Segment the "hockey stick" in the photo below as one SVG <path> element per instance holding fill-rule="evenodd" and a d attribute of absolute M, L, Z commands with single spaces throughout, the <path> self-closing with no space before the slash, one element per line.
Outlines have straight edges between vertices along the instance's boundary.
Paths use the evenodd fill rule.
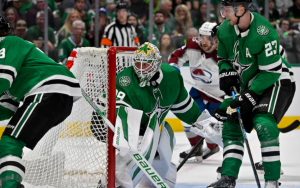
<path fill-rule="evenodd" d="M 295 129 L 300 125 L 300 121 L 299 120 L 295 120 L 293 123 L 288 126 L 284 128 L 278 128 L 281 133 L 286 133 L 291 131 Z"/>
<path fill-rule="evenodd" d="M 157 187 L 169 188 L 169 187 L 164 181 L 161 177 L 152 166 L 153 165 L 150 165 L 143 155 L 138 152 L 131 152 L 128 154 L 131 158 L 139 167 L 153 184 Z M 103 119 L 105 122 L 114 133 L 115 131 L 115 129 L 111 122 L 110 122 L 97 106 L 90 98 L 86 92 L 81 88 L 81 91 L 83 96 L 86 100 L 94 109 Z"/>
<path fill-rule="evenodd" d="M 187 80 L 183 79 L 184 81 L 185 82 L 193 87 L 199 91 L 203 93 L 212 98 L 215 98 L 213 99 L 220 101 L 218 102 L 223 102 L 223 99 L 212 94 L 207 91 L 204 90 L 200 88 L 191 82 Z"/>
<path fill-rule="evenodd" d="M 260 181 L 257 174 L 256 168 L 255 168 L 253 159 L 251 151 L 248 140 L 244 126 L 241 115 L 239 108 L 237 108 L 238 113 L 238 117 L 241 130 L 246 144 L 246 146 L 250 160 L 252 168 L 258 188 L 261 188 Z M 233 85 L 233 90 L 235 91 L 232 91 L 232 96 L 234 100 L 235 98 L 235 93 L 237 93 L 237 91 L 235 87 Z"/>
<path fill-rule="evenodd" d="M 179 165 L 177 168 L 177 173 L 186 162 L 191 155 L 193 153 L 194 153 L 197 148 L 201 143 L 202 141 L 203 143 L 204 138 L 202 137 L 192 149 L 184 159 Z"/>

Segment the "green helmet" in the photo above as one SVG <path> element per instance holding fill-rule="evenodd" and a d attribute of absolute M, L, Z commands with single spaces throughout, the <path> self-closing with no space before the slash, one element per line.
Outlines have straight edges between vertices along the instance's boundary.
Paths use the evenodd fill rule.
<path fill-rule="evenodd" d="M 139 79 L 140 83 L 140 87 L 145 87 L 148 82 L 159 70 L 161 66 L 162 60 L 159 50 L 155 45 L 147 42 L 145 42 L 145 43 L 138 47 L 139 48 L 135 51 L 133 61 L 134 59 L 134 69 Z"/>

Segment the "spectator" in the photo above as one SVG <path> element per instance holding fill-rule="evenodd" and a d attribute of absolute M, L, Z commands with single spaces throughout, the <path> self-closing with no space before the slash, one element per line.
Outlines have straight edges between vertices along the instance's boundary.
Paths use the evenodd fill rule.
<path fill-rule="evenodd" d="M 5 16 L 7 19 L 12 29 L 14 29 L 16 26 L 16 24 L 19 19 L 19 15 L 17 11 L 14 7 L 10 7 L 8 8 L 7 8 L 5 12 Z"/>
<path fill-rule="evenodd" d="M 59 46 L 58 55 L 58 57 L 59 61 L 63 63 L 65 65 L 69 56 L 74 48 L 81 47 L 89 47 L 90 45 L 90 44 L 84 37 L 83 39 L 85 28 L 85 24 L 84 22 L 80 20 L 77 20 L 73 22 L 72 27 L 72 35 L 66 39 L 65 38 Z"/>
<path fill-rule="evenodd" d="M 104 35 L 101 41 L 101 47 L 120 46 L 132 47 L 140 45 L 139 44 L 139 39 L 135 30 L 134 26 L 130 25 L 132 24 L 127 23 L 128 9 L 128 4 L 125 2 L 119 2 L 116 8 L 117 17 L 116 22 L 113 22 L 105 28 Z"/>
<path fill-rule="evenodd" d="M 25 37 L 28 41 L 33 42 L 36 46 L 42 50 L 44 50 L 44 43 L 43 39 L 44 35 L 44 11 L 41 11 L 37 13 L 36 20 L 37 25 L 35 26 L 31 26 L 28 30 Z M 48 43 L 47 43 L 49 51 L 53 51 L 54 49 L 55 40 L 54 33 L 53 29 L 50 27 L 48 27 Z"/>
<path fill-rule="evenodd" d="M 195 28 L 200 28 L 205 21 L 206 23 L 206 8 L 207 8 L 205 3 L 201 3 L 197 12 L 194 13 L 194 15 L 192 15 L 193 19 L 193 24 Z"/>
<path fill-rule="evenodd" d="M 128 16 L 128 23 L 132 24 L 135 28 L 136 32 L 140 42 L 140 44 L 143 44 L 144 42 L 144 32 L 145 28 L 140 24 L 138 22 L 138 17 L 134 14 L 132 12 L 132 14 Z"/>
<path fill-rule="evenodd" d="M 171 14 L 172 6 L 172 1 L 168 0 L 161 0 L 160 5 L 160 10 L 163 12 L 164 16 L 164 21 L 167 28 L 172 32 L 175 30 L 175 26 L 174 25 L 175 20 L 174 16 Z"/>
<path fill-rule="evenodd" d="M 107 12 L 105 8 L 100 8 L 99 11 L 99 29 L 98 33 L 99 37 L 99 41 L 101 41 L 104 34 L 104 30 L 105 28 L 109 23 L 109 19 L 107 15 Z M 95 29 L 94 20 L 93 22 L 90 26 L 86 35 L 86 39 L 87 38 L 91 45 L 91 46 L 95 46 Z"/>
<path fill-rule="evenodd" d="M 298 60 L 296 60 L 296 56 L 294 52 L 293 39 L 294 34 L 294 30 L 290 30 L 289 27 L 290 23 L 289 20 L 285 19 L 282 19 L 279 24 L 279 28 L 277 29 L 276 30 L 280 37 L 280 43 L 285 50 L 286 52 L 287 57 L 287 61 L 290 63 L 294 63 Z"/>
<path fill-rule="evenodd" d="M 74 9 L 78 11 L 80 15 L 81 19 L 81 20 L 85 22 L 87 27 L 89 27 L 91 21 L 91 17 L 85 10 L 86 6 L 86 2 L 89 0 L 75 0 Z M 69 13 L 70 11 L 71 13 L 70 9 L 69 11 L 66 11 L 63 16 L 62 20 L 62 24 L 65 23 L 66 18 Z"/>
<path fill-rule="evenodd" d="M 175 10 L 177 6 L 183 4 L 187 6 L 189 11 L 192 7 L 191 6 L 191 2 L 188 0 L 172 0 L 172 8 L 171 12 L 174 16 L 175 14 Z"/>
<path fill-rule="evenodd" d="M 37 12 L 45 10 L 44 9 L 44 0 L 37 0 L 36 4 L 35 4 L 28 9 L 26 13 L 26 18 L 27 26 L 30 27 L 36 25 L 37 25 L 36 21 L 37 20 L 32 18 L 36 18 L 37 14 Z M 48 23 L 50 27 L 54 28 L 55 24 L 54 23 L 54 17 L 51 9 L 48 6 Z"/>
<path fill-rule="evenodd" d="M 300 0 L 294 0 L 294 4 L 293 6 L 289 8 L 288 12 L 289 14 L 289 20 L 292 25 L 293 23 L 293 26 L 299 23 L 300 21 Z"/>
<path fill-rule="evenodd" d="M 159 41 L 156 41 L 160 39 L 163 34 L 171 34 L 171 30 L 167 27 L 164 21 L 164 13 L 161 11 L 157 11 L 155 14 L 153 28 L 153 35 L 154 36 L 149 36 L 149 25 L 146 29 L 145 34 L 145 41 L 149 41 L 150 39 L 150 37 L 152 37 L 152 43 L 157 46 L 159 45 Z"/>
<path fill-rule="evenodd" d="M 14 32 L 15 36 L 17 36 L 23 39 L 25 39 L 25 37 L 27 29 L 27 25 L 25 20 L 18 20 L 16 24 L 16 29 L 15 27 Z"/>
<path fill-rule="evenodd" d="M 182 4 L 183 5 L 178 5 L 175 10 L 175 25 L 176 33 L 181 35 L 185 35 L 186 33 L 187 28 L 191 27 L 193 26 L 193 22 L 192 22 L 190 13 L 187 6 Z"/>
<path fill-rule="evenodd" d="M 57 42 L 55 46 L 58 46 L 61 42 L 64 38 L 65 39 L 71 35 L 72 25 L 73 22 L 77 20 L 81 20 L 81 18 L 79 12 L 76 10 L 72 10 L 68 15 L 66 18 L 65 22 L 61 29 L 57 32 L 56 37 Z"/>
<path fill-rule="evenodd" d="M 115 0 L 108 0 L 106 5 L 105 7 L 108 13 L 108 16 L 110 20 L 110 22 L 115 22 L 116 20 L 116 12 L 115 12 L 117 4 L 116 4 Z"/>
<path fill-rule="evenodd" d="M 295 30 L 293 30 L 295 34 L 294 37 L 293 43 L 295 51 L 294 51 L 297 58 L 296 62 L 293 62 L 299 64 L 300 64 L 300 31 L 299 33 L 300 29 L 300 24 L 297 25 L 297 26 L 293 28 Z"/>
<path fill-rule="evenodd" d="M 135 16 L 136 14 L 138 19 L 138 17 L 142 18 L 144 15 L 144 14 L 149 12 L 148 6 L 149 5 L 145 3 L 144 0 L 132 0 L 130 8 L 130 12 L 135 14 Z M 142 42 L 141 44 L 143 44 Z"/>
<path fill-rule="evenodd" d="M 269 0 L 269 20 L 272 25 L 276 28 L 275 26 L 279 23 L 276 21 L 280 19 L 280 17 L 279 13 L 277 9 L 275 9 L 275 5 L 274 0 Z M 264 17 L 264 7 L 261 12 Z"/>
<path fill-rule="evenodd" d="M 21 1 L 19 0 L 10 0 L 10 1 L 8 0 L 4 5 L 3 10 L 5 10 L 9 7 L 14 7 L 17 11 L 20 19 L 25 19 L 25 17 L 23 13 L 22 14 L 20 10 L 21 8 Z"/>
<path fill-rule="evenodd" d="M 175 50 L 174 49 L 171 44 L 171 36 L 168 34 L 163 34 L 159 40 L 159 46 L 160 54 L 162 57 L 162 63 L 168 63 L 168 58 L 170 54 L 171 53 Z"/>
<path fill-rule="evenodd" d="M 173 38 L 172 43 L 173 41 L 173 47 L 174 45 L 176 49 L 181 47 L 185 45 L 187 41 L 191 38 L 199 36 L 198 35 L 198 30 L 196 28 L 192 27 L 188 29 L 187 30 L 186 35 L 182 36 L 178 36 Z"/>
<path fill-rule="evenodd" d="M 288 9 L 293 6 L 293 1 L 291 0 L 276 0 L 275 3 L 276 6 L 281 18 L 288 18 L 289 14 L 288 16 Z"/>

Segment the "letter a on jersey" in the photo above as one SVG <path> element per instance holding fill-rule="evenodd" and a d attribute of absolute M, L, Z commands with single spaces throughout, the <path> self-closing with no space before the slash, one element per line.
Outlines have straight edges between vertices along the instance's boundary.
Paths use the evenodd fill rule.
<path fill-rule="evenodd" d="M 247 57 L 251 58 L 252 57 L 249 52 L 249 50 L 246 46 L 246 57 L 249 58 Z"/>

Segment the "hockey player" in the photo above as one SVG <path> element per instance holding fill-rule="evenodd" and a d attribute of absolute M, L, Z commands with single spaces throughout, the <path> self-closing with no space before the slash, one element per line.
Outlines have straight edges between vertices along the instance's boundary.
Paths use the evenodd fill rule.
<path fill-rule="evenodd" d="M 216 33 L 217 23 L 205 22 L 199 30 L 199 37 L 195 37 L 188 40 L 187 44 L 176 50 L 171 54 L 169 60 L 169 64 L 176 68 L 178 70 L 185 62 L 189 61 L 189 65 L 192 78 L 198 87 L 209 92 L 218 97 L 222 97 L 226 94 L 221 90 L 219 88 L 219 78 L 217 62 L 217 44 L 218 46 L 216 35 L 217 34 L 213 32 L 213 28 Z M 211 97 L 210 97 L 194 88 L 192 88 L 189 93 L 194 100 L 202 111 L 206 109 L 212 114 L 213 114 L 215 108 L 220 106 L 221 102 Z M 219 151 L 219 146 L 208 139 L 206 139 L 207 146 L 203 152 L 203 148 L 202 150 L 203 142 L 195 152 L 190 158 L 195 157 L 198 162 L 202 162 L 202 160 L 207 158 L 215 153 Z M 185 133 L 188 138 L 192 148 L 201 138 L 190 131 L 191 126 L 187 125 L 183 122 Z M 185 158 L 191 149 L 180 153 L 180 162 Z"/>
<path fill-rule="evenodd" d="M 218 29 L 217 35 L 219 43 L 218 46 L 218 63 L 220 74 L 220 87 L 227 95 L 231 95 L 231 88 L 239 82 L 241 93 L 235 100 L 229 99 L 224 100 L 220 108 L 223 112 L 232 111 L 238 107 L 240 108 L 245 126 L 246 131 L 249 132 L 255 127 L 261 145 L 261 149 L 263 164 L 265 172 L 265 188 L 277 188 L 280 175 L 280 166 L 279 132 L 277 125 L 285 113 L 292 100 L 293 92 L 289 70 L 289 64 L 279 55 L 279 41 L 277 33 L 269 22 L 261 16 L 255 13 L 250 12 L 249 8 L 252 2 L 251 0 L 222 0 L 221 14 L 226 19 Z M 244 152 L 243 136 L 237 120 L 237 112 L 233 112 L 228 118 L 224 125 L 222 132 L 222 136 L 224 144 L 222 170 L 222 176 L 220 180 L 208 186 L 210 188 L 231 188 L 235 187 Z"/>
<path fill-rule="evenodd" d="M 20 183 L 24 177 L 25 173 L 25 167 L 22 160 L 22 150 L 24 146 L 33 149 L 39 140 L 45 135 L 47 131 L 61 122 L 72 112 L 73 101 L 78 100 L 81 95 L 79 83 L 71 72 L 66 67 L 56 63 L 35 46 L 34 44 L 12 35 L 12 30 L 9 24 L 5 18 L 0 15 L 0 111 L 0 121 L 11 118 L 0 140 L 0 187 L 5 188 L 19 188 L 23 187 Z M 23 106 L 19 106 L 19 102 L 23 102 Z"/>
<path fill-rule="evenodd" d="M 143 173 L 126 154 L 130 150 L 137 147 L 137 140 L 133 141 L 136 137 L 140 136 L 138 147 L 141 149 L 141 153 L 145 153 L 145 157 L 153 166 L 163 178 L 168 180 L 169 187 L 174 187 L 176 180 L 176 169 L 175 165 L 171 163 L 172 153 L 175 143 L 174 133 L 171 128 L 167 123 L 163 123 L 161 133 L 159 130 L 159 126 L 163 121 L 169 110 L 170 110 L 181 120 L 190 125 L 201 125 L 202 120 L 218 123 L 207 111 L 201 112 L 198 106 L 189 95 L 184 86 L 182 76 L 171 66 L 167 64 L 162 64 L 160 53 L 157 47 L 150 43 L 144 43 L 135 51 L 134 58 L 134 65 L 125 69 L 117 75 L 117 116 L 115 128 L 120 132 L 114 135 L 114 146 L 120 151 L 117 157 L 117 166 L 126 166 L 116 171 L 117 183 L 124 187 L 134 187 L 139 183 L 145 186 L 150 184 L 146 180 Z"/>

